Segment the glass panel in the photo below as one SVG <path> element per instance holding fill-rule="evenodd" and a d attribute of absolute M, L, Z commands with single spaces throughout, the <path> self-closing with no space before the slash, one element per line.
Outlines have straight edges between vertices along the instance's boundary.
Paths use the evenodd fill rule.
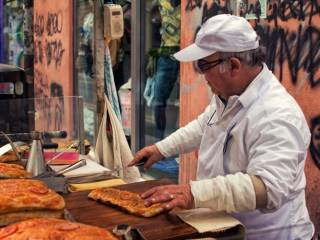
<path fill-rule="evenodd" d="M 0 130 L 9 135 L 15 141 L 21 140 L 17 134 L 20 133 L 29 133 L 34 130 L 42 132 L 51 131 L 66 131 L 67 135 L 66 140 L 79 140 L 83 141 L 83 126 L 82 97 L 51 97 L 49 98 L 34 98 L 12 99 L 0 100 Z M 0 143 L 5 144 L 8 142 L 4 139 L 0 137 Z"/>
<path fill-rule="evenodd" d="M 23 67 L 24 63 L 24 44 L 23 21 L 24 12 L 23 9 L 23 0 L 18 0 L 6 1 L 0 0 L 0 63 L 12 64 L 13 65 Z"/>
<path fill-rule="evenodd" d="M 144 116 L 145 125 L 144 134 L 140 135 L 145 137 L 144 141 L 146 146 L 152 144 L 164 138 L 177 129 L 179 125 L 179 62 L 174 59 L 171 55 L 179 50 L 180 40 L 180 1 L 168 0 L 160 0 L 156 1 L 146 1 L 147 10 L 146 25 L 146 74 L 144 94 L 145 102 L 145 118 Z M 178 174 L 178 157 L 167 159 L 155 164 L 147 173 L 151 176 L 156 178 L 165 176 L 173 179 L 177 182 Z"/>
<path fill-rule="evenodd" d="M 80 0 L 76 2 L 76 12 L 77 16 L 76 39 L 75 44 L 77 56 L 75 74 L 78 85 L 78 92 L 80 96 L 83 96 L 84 100 L 84 127 L 86 137 L 93 145 L 95 141 L 95 137 L 94 133 L 95 131 L 96 115 L 96 85 L 94 81 L 93 72 L 93 42 L 94 34 L 93 30 L 94 16 L 93 12 L 94 8 L 93 4 L 93 0 Z"/>

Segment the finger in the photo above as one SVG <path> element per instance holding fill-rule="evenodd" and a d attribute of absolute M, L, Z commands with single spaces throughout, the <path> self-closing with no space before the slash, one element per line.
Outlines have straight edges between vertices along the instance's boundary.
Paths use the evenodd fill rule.
<path fill-rule="evenodd" d="M 183 205 L 183 201 L 178 197 L 179 198 L 175 198 L 166 204 L 165 203 L 164 208 L 166 211 L 170 211 L 177 207 L 179 207 L 184 208 L 182 207 Z"/>
<path fill-rule="evenodd" d="M 146 199 L 151 197 L 156 197 L 162 195 L 176 194 L 176 185 L 166 185 L 164 186 L 160 186 L 152 188 L 146 191 L 140 195 L 142 197 L 140 198 Z"/>
<path fill-rule="evenodd" d="M 145 199 L 148 198 L 154 194 L 157 190 L 157 188 L 152 188 L 148 190 L 141 194 L 141 198 Z"/>
<path fill-rule="evenodd" d="M 151 206 L 153 204 L 157 203 L 161 203 L 168 202 L 174 199 L 174 194 L 161 194 L 157 195 L 153 194 L 151 197 L 146 199 L 144 203 L 146 207 L 147 206 Z"/>
<path fill-rule="evenodd" d="M 139 151 L 135 154 L 134 159 L 126 166 L 130 167 L 133 166 L 139 162 L 142 158 L 146 157 L 146 152 L 142 150 Z"/>
<path fill-rule="evenodd" d="M 145 169 L 149 169 L 154 163 L 160 160 L 158 156 L 154 154 L 152 154 L 143 166 Z"/>
<path fill-rule="evenodd" d="M 159 195 L 154 196 L 156 195 L 154 195 L 151 197 L 150 202 L 154 203 L 158 203 L 167 202 L 173 200 L 175 198 L 174 194 L 163 194 Z"/>

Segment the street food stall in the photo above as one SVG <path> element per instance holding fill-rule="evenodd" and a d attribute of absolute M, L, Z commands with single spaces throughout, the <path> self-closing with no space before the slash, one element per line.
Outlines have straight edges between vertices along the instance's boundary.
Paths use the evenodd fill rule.
<path fill-rule="evenodd" d="M 122 158 L 117 164 L 114 159 L 116 154 L 114 146 L 102 144 L 99 148 L 111 150 L 107 155 L 90 149 L 90 144 L 83 141 L 83 117 L 81 117 L 81 99 L 64 97 L 66 98 L 28 99 L 34 106 L 33 113 L 35 117 L 35 128 L 22 133 L 1 132 L 0 138 L 7 142 L 0 149 L 0 239 L 16 239 L 21 236 L 30 236 L 41 239 L 48 239 L 53 236 L 57 239 L 105 239 L 142 239 L 146 240 L 177 239 L 189 239 L 205 237 L 213 237 L 217 239 L 244 239 L 244 229 L 239 221 L 225 221 L 225 215 L 222 226 L 220 216 L 212 218 L 205 214 L 208 228 L 200 230 L 184 217 L 188 215 L 194 217 L 194 213 L 187 212 L 183 217 L 184 210 L 179 209 L 169 212 L 165 212 L 161 204 L 154 204 L 147 208 L 139 194 L 155 186 L 173 184 L 169 179 L 152 180 L 148 181 L 140 177 L 137 166 L 126 168 L 127 164 L 132 158 L 132 154 L 125 140 L 125 136 L 120 123 L 112 111 L 110 103 L 106 101 L 104 123 L 101 128 L 100 140 L 107 144 L 109 133 L 113 138 L 110 145 L 118 144 L 117 149 L 121 148 L 121 158 L 127 156 L 124 162 Z M 53 121 L 47 123 L 41 115 L 55 116 L 57 104 L 69 114 L 60 114 L 60 119 L 54 118 L 54 122 L 66 123 L 73 121 L 72 128 L 68 128 L 69 124 L 52 124 Z M 123 172 L 135 169 L 138 174 L 134 181 Z M 123 154 L 125 146 L 127 155 Z M 201 225 L 200 214 L 199 219 Z"/>
<path fill-rule="evenodd" d="M 72 230 L 95 226 L 108 231 L 113 237 L 117 234 L 117 238 L 93 238 L 91 239 L 143 239 L 147 240 L 166 239 L 190 239 L 204 237 L 213 237 L 217 239 L 243 239 L 244 233 L 243 227 L 239 225 L 216 231 L 199 233 L 195 228 L 183 221 L 178 215 L 180 209 L 169 212 L 157 211 L 150 215 L 148 208 L 142 207 L 146 210 L 147 214 L 131 211 L 130 206 L 138 206 L 139 194 L 155 186 L 170 184 L 171 180 L 165 179 L 146 181 L 142 179 L 138 182 L 128 184 L 119 177 L 117 171 L 113 171 L 91 160 L 89 155 L 79 155 L 78 160 L 69 165 L 47 164 L 45 172 L 35 175 L 23 169 L 30 159 L 20 161 L 16 159 L 6 158 L 2 156 L 13 156 L 12 149 L 0 156 L 0 176 L 7 179 L 0 180 L 0 204 L 5 202 L 4 207 L 10 212 L 0 211 L 0 219 L 3 226 L 0 230 L 0 236 L 13 237 L 7 239 L 13 239 L 18 236 L 17 228 L 32 231 L 26 227 L 32 224 L 38 224 L 41 228 L 54 222 L 60 228 L 53 233 L 68 236 Z M 111 188 L 111 191 L 119 191 L 119 195 L 113 194 L 119 200 L 124 202 L 125 206 L 120 207 L 112 201 L 93 197 L 94 188 L 106 194 Z M 33 152 L 18 145 L 15 150 L 20 153 Z M 2 168 L 11 166 L 11 175 L 6 175 Z M 57 222 L 51 218 L 63 218 L 68 222 Z M 8 198 L 15 199 L 17 206 L 10 204 Z M 94 228 L 86 231 L 92 231 L 93 236 L 98 229 Z M 52 224 L 46 231 L 51 234 Z M 43 236 L 37 233 L 33 236 Z M 46 219 L 40 221 L 39 217 Z M 15 185 L 14 191 L 11 189 Z M 68 149 L 69 153 L 73 152 Z M 67 159 L 63 161 L 71 161 Z"/>

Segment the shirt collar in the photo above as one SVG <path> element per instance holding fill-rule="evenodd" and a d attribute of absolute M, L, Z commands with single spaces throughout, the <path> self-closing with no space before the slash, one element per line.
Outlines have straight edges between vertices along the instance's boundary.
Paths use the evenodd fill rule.
<path fill-rule="evenodd" d="M 265 84 L 265 82 L 268 78 L 267 75 L 270 74 L 270 71 L 265 63 L 263 63 L 263 68 L 261 71 L 249 85 L 241 95 L 234 95 L 229 97 L 227 103 L 228 106 L 232 106 L 237 104 L 235 103 L 239 103 L 245 108 L 252 104 L 253 102 L 258 96 L 262 88 Z M 215 95 L 215 99 L 217 111 L 218 111 L 219 115 L 222 115 L 222 113 L 226 107 L 222 100 L 217 96 L 219 95 Z"/>
<path fill-rule="evenodd" d="M 263 68 L 261 71 L 255 78 L 248 86 L 243 93 L 239 96 L 238 100 L 245 108 L 252 104 L 252 103 L 258 96 L 262 88 L 265 84 L 265 82 L 267 79 L 267 77 L 266 77 L 269 73 L 270 72 L 268 68 L 264 62 L 263 64 Z"/>

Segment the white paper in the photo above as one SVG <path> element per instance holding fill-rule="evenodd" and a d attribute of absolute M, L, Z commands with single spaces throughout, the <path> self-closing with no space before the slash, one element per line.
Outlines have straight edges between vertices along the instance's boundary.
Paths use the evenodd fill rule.
<path fill-rule="evenodd" d="M 10 144 L 8 144 L 4 145 L 4 146 L 0 148 L 0 156 L 1 156 L 11 150 L 12 148 Z"/>
<path fill-rule="evenodd" d="M 230 215 L 226 213 L 221 212 L 217 213 L 207 208 L 196 208 L 198 209 L 184 210 L 182 211 L 177 213 L 177 214 L 182 220 L 195 228 L 199 233 L 210 232 L 217 232 L 230 228 L 234 227 L 238 225 L 242 225 L 240 221 Z"/>
<path fill-rule="evenodd" d="M 88 159 L 86 159 L 86 165 L 71 171 L 64 174 L 63 175 L 68 178 L 76 177 L 87 176 L 98 174 L 102 174 L 102 173 L 110 171 L 111 170 L 107 168 L 102 166 L 96 162 Z M 59 171 L 61 169 L 65 167 L 66 166 L 51 166 L 55 171 Z"/>
<path fill-rule="evenodd" d="M 0 148 L 0 156 L 1 156 L 11 150 L 12 150 L 12 148 L 10 144 L 9 143 L 5 145 Z M 17 146 L 25 144 L 26 143 L 20 142 L 14 142 L 14 145 Z"/>

